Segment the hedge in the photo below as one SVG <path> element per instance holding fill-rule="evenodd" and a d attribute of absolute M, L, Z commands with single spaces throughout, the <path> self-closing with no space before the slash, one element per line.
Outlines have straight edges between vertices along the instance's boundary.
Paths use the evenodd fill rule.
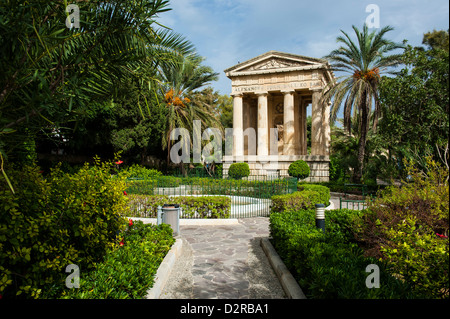
<path fill-rule="evenodd" d="M 162 206 L 167 203 L 171 203 L 180 204 L 183 212 L 183 217 L 186 218 L 229 218 L 231 210 L 231 200 L 229 197 L 221 196 L 178 196 L 170 197 L 166 195 L 155 195 L 151 196 L 141 195 L 129 195 L 129 205 L 130 211 L 129 216 L 134 217 L 140 217 L 157 218 L 157 207 Z"/>
<path fill-rule="evenodd" d="M 88 272 L 82 272 L 80 276 L 80 288 L 76 289 L 65 289 L 60 292 L 60 295 L 54 295 L 50 297 L 66 299 L 136 299 L 145 298 L 148 290 L 153 286 L 156 273 L 161 263 L 175 241 L 172 235 L 172 230 L 168 224 L 162 224 L 158 226 L 148 224 L 144 225 L 141 221 L 134 221 L 128 226 L 126 231 L 117 238 L 115 247 L 108 252 L 103 262 L 97 264 L 95 268 Z"/>
<path fill-rule="evenodd" d="M 16 170 L 10 170 L 8 174 L 16 192 L 12 194 L 6 182 L 0 178 L 0 296 L 7 298 L 37 298 L 48 289 L 49 285 L 64 285 L 65 267 L 70 264 L 76 264 L 82 269 L 88 269 L 101 260 L 112 246 L 117 233 L 125 226 L 126 198 L 124 194 L 125 184 L 122 178 L 111 178 L 112 163 L 101 163 L 97 158 L 93 166 L 86 164 L 76 174 L 65 174 L 58 166 L 45 178 L 40 172 L 40 168 L 36 166 L 26 166 Z"/>
<path fill-rule="evenodd" d="M 320 196 L 323 201 L 322 205 L 323 203 L 327 206 L 329 205 L 330 195 L 330 190 L 328 187 L 320 185 L 315 184 L 311 184 L 297 183 L 297 188 L 299 191 L 310 190 L 320 193 Z"/>
<path fill-rule="evenodd" d="M 271 212 L 282 212 L 290 210 L 310 209 L 314 208 L 315 204 L 323 204 L 328 205 L 330 198 L 329 191 L 328 196 L 324 190 L 319 192 L 315 190 L 308 189 L 303 191 L 298 191 L 291 194 L 279 195 L 272 196 L 272 203 Z"/>
<path fill-rule="evenodd" d="M 231 164 L 228 171 L 228 175 L 230 178 L 237 179 L 242 179 L 243 177 L 247 177 L 250 175 L 250 171 L 248 163 L 235 163 Z"/>
<path fill-rule="evenodd" d="M 362 249 L 352 240 L 351 227 L 353 219 L 358 217 L 358 211 L 342 210 L 335 210 L 327 211 L 326 216 L 325 233 L 315 227 L 315 210 L 301 210 L 278 213 L 271 213 L 270 218 L 270 230 L 274 246 L 283 261 L 299 283 L 308 298 L 348 298 L 352 299 L 361 298 L 406 298 L 421 297 L 411 293 L 410 287 L 390 274 L 388 265 L 374 258 L 365 258 Z M 368 274 L 365 270 L 369 264 L 376 264 L 380 270 L 380 288 L 370 289 L 366 287 L 366 281 Z"/>

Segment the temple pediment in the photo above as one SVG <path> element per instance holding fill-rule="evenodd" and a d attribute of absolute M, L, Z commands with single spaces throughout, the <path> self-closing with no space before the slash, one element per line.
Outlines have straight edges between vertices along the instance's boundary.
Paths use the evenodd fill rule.
<path fill-rule="evenodd" d="M 314 58 L 274 51 L 269 51 L 269 52 L 234 66 L 225 70 L 226 75 L 230 77 L 242 75 L 259 74 L 267 73 L 286 72 L 297 70 L 315 69 L 324 68 L 326 61 Z"/>

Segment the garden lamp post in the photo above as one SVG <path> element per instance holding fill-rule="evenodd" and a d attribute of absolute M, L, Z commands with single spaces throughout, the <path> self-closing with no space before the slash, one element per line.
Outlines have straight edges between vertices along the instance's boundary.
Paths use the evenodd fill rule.
<path fill-rule="evenodd" d="M 325 232 L 325 205 L 323 204 L 317 204 L 315 205 L 316 221 L 316 227 L 322 229 L 323 232 Z"/>

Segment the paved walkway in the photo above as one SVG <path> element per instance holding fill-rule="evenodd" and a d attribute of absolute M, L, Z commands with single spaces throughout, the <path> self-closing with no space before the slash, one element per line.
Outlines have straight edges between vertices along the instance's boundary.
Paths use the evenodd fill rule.
<path fill-rule="evenodd" d="M 175 264 L 167 284 L 161 294 L 161 298 L 194 299 L 275 299 L 287 298 L 260 245 L 260 238 L 269 236 L 269 220 L 265 217 L 239 219 L 239 224 L 223 226 L 180 226 L 180 236 L 183 241 L 183 252 Z"/>

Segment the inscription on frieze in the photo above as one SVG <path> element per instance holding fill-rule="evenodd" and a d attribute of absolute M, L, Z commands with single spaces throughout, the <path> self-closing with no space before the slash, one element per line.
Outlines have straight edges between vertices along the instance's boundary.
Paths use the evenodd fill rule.
<path fill-rule="evenodd" d="M 285 90 L 292 89 L 300 89 L 318 87 L 322 85 L 321 81 L 306 81 L 302 82 L 296 82 L 280 84 L 253 85 L 247 86 L 232 86 L 232 93 L 258 92 L 271 91 Z"/>

